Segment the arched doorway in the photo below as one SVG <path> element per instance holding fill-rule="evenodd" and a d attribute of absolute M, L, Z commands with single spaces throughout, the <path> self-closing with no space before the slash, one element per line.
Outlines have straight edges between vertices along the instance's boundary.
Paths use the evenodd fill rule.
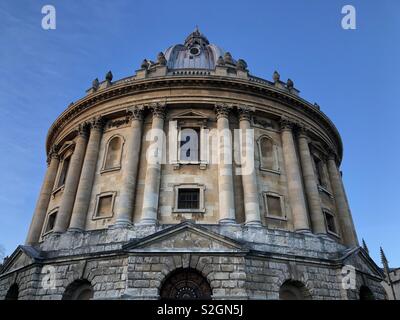
<path fill-rule="evenodd" d="M 19 288 L 17 284 L 13 284 L 9 289 L 7 292 L 5 299 L 6 300 L 18 300 L 19 292 Z"/>
<path fill-rule="evenodd" d="M 183 269 L 178 269 L 172 272 L 165 280 L 160 290 L 160 295 L 161 299 L 211 299 L 212 291 L 210 286 L 207 280 L 201 273 L 194 269 L 188 268 Z"/>
<path fill-rule="evenodd" d="M 280 289 L 279 294 L 279 299 L 282 300 L 312 300 L 311 295 L 306 287 L 302 282 L 293 280 L 288 280 L 283 283 Z"/>
<path fill-rule="evenodd" d="M 71 283 L 66 289 L 63 295 L 62 300 L 90 300 L 93 296 L 93 289 L 90 282 L 86 280 L 80 279 L 82 280 L 77 280 Z"/>
<path fill-rule="evenodd" d="M 372 292 L 367 286 L 363 285 L 360 288 L 359 295 L 359 299 L 362 300 L 375 300 L 374 296 Z"/>

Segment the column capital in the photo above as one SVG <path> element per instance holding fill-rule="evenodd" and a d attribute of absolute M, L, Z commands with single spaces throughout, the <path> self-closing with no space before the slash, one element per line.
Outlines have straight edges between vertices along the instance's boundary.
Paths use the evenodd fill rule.
<path fill-rule="evenodd" d="M 337 163 L 337 159 L 338 157 L 335 151 L 331 149 L 329 149 L 328 152 L 327 158 L 328 160 L 332 160 L 336 163 Z"/>
<path fill-rule="evenodd" d="M 50 149 L 47 156 L 47 163 L 50 164 L 51 159 L 59 159 L 58 150 L 59 152 L 59 146 L 57 144 L 53 144 Z"/>
<path fill-rule="evenodd" d="M 156 103 L 152 103 L 149 105 L 149 109 L 150 109 L 153 115 L 153 118 L 158 118 L 165 119 L 166 113 L 166 103 L 162 102 L 158 102 Z"/>
<path fill-rule="evenodd" d="M 310 131 L 310 128 L 306 125 L 302 123 L 298 123 L 296 126 L 297 130 L 297 134 L 298 138 L 304 138 L 308 139 Z"/>
<path fill-rule="evenodd" d="M 237 108 L 239 115 L 239 121 L 250 121 L 251 119 L 251 117 L 255 110 L 255 108 L 247 105 L 238 105 Z"/>
<path fill-rule="evenodd" d="M 143 114 L 144 108 L 142 105 L 138 105 L 136 106 L 132 106 L 128 108 L 127 109 L 128 117 L 132 120 L 137 120 L 142 121 L 143 119 Z"/>
<path fill-rule="evenodd" d="M 214 109 L 217 116 L 217 119 L 222 118 L 228 118 L 231 107 L 228 105 L 224 103 L 216 103 Z"/>
<path fill-rule="evenodd" d="M 98 116 L 93 118 L 89 121 L 90 128 L 93 130 L 93 129 L 98 130 L 102 130 L 105 124 L 104 118 L 102 116 Z"/>
<path fill-rule="evenodd" d="M 82 122 L 84 123 L 79 124 L 76 129 L 78 136 L 83 136 L 81 137 L 87 138 L 88 136 L 89 131 L 88 130 L 89 124 L 86 122 Z"/>
<path fill-rule="evenodd" d="M 285 117 L 282 117 L 279 122 L 281 131 L 286 131 L 284 130 L 292 131 L 295 125 L 294 121 L 291 120 Z"/>

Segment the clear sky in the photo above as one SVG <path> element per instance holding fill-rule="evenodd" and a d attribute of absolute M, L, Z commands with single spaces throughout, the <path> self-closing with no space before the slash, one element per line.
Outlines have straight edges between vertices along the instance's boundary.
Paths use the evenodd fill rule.
<path fill-rule="evenodd" d="M 112 70 L 115 79 L 132 75 L 144 58 L 155 59 L 158 52 L 173 44 L 181 43 L 197 24 L 210 41 L 231 52 L 234 58 L 245 58 L 252 74 L 270 79 L 274 70 L 278 70 L 283 81 L 290 77 L 301 92 L 301 96 L 312 102 L 316 101 L 337 126 L 344 142 L 343 176 L 359 239 L 364 238 L 375 261 L 379 263 L 379 246 L 383 246 L 391 266 L 400 266 L 400 190 L 399 112 L 400 1 L 334 1 L 300 0 L 287 1 L 207 1 L 42 1 L 2 0 L 0 6 L 0 242 L 9 254 L 24 241 L 46 169 L 44 144 L 48 128 L 69 103 L 82 97 L 94 78 L 104 79 L 107 70 Z M 56 30 L 42 30 L 42 5 L 53 4 L 56 9 Z M 341 29 L 342 7 L 351 3 L 356 9 L 356 30 Z"/>

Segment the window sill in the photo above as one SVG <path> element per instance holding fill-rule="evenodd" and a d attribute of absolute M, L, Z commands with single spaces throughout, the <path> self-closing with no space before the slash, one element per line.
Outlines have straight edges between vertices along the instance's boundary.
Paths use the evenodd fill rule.
<path fill-rule="evenodd" d="M 199 168 L 203 170 L 207 168 L 207 162 L 197 161 L 190 161 L 186 162 L 179 162 L 173 163 L 173 166 L 174 170 L 179 170 L 180 166 L 185 165 L 199 165 Z"/>
<path fill-rule="evenodd" d="M 258 169 L 261 171 L 272 173 L 275 174 L 280 175 L 281 173 L 280 169 L 275 170 L 273 169 L 269 169 L 261 167 Z"/>
<path fill-rule="evenodd" d="M 338 239 L 340 239 L 340 238 L 339 234 L 336 233 L 332 231 L 328 230 L 327 229 L 327 234 L 332 236 Z"/>
<path fill-rule="evenodd" d="M 173 208 L 172 213 L 179 214 L 184 213 L 191 214 L 195 213 L 193 214 L 203 214 L 205 213 L 205 209 L 174 209 Z"/>
<path fill-rule="evenodd" d="M 52 191 L 52 197 L 54 198 L 58 192 L 60 192 L 64 190 L 65 184 L 63 185 L 58 187 Z"/>
<path fill-rule="evenodd" d="M 287 221 L 287 217 L 276 216 L 272 215 L 266 215 L 265 217 L 268 219 L 278 220 L 283 221 Z"/>
<path fill-rule="evenodd" d="M 101 169 L 100 174 L 104 174 L 105 173 L 117 171 L 121 169 L 121 166 L 112 168 L 105 169 Z"/>
<path fill-rule="evenodd" d="M 104 216 L 93 216 L 92 219 L 94 221 L 108 219 L 112 218 L 114 215 L 112 212 L 110 215 Z"/>
<path fill-rule="evenodd" d="M 323 193 L 324 193 L 330 197 L 331 198 L 333 198 L 333 196 L 330 191 L 327 191 L 329 190 L 325 187 L 320 185 L 318 185 L 318 190 Z"/>

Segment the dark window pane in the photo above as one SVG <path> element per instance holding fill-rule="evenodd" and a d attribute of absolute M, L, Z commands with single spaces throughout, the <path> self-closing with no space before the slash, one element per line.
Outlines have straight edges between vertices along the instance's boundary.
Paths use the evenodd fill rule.
<path fill-rule="evenodd" d="M 198 189 L 179 189 L 178 192 L 178 209 L 199 209 L 199 200 L 200 190 Z"/>
<path fill-rule="evenodd" d="M 45 231 L 46 233 L 51 231 L 54 228 L 57 215 L 57 212 L 55 212 L 49 215 Z"/>
<path fill-rule="evenodd" d="M 281 217 L 282 216 L 282 212 L 281 203 L 280 197 L 275 196 L 267 195 L 267 201 L 268 211 L 268 215 Z"/>
<path fill-rule="evenodd" d="M 70 163 L 70 157 L 68 157 L 63 160 L 62 167 L 58 183 L 57 187 L 60 187 L 64 185 L 65 183 L 68 172 L 69 167 Z"/>
<path fill-rule="evenodd" d="M 335 233 L 337 233 L 336 230 L 335 222 L 334 220 L 334 216 L 329 213 L 326 212 L 325 214 L 326 220 L 328 231 Z"/>
<path fill-rule="evenodd" d="M 107 195 L 109 196 L 103 196 L 99 198 L 98 206 L 97 211 L 97 217 L 109 216 L 111 214 L 112 208 L 112 195 Z"/>

